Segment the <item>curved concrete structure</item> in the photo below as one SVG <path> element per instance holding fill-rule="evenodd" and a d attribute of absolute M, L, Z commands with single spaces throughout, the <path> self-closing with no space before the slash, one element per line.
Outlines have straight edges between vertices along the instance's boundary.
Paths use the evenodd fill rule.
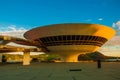
<path fill-rule="evenodd" d="M 51 25 L 35 28 L 31 30 L 26 32 L 24 35 L 25 38 L 29 40 L 37 41 L 42 45 L 46 47 L 50 52 L 47 53 L 50 54 L 58 54 L 62 57 L 62 61 L 67 62 L 77 62 L 77 58 L 79 54 L 85 54 L 83 53 L 93 52 L 97 50 L 107 41 L 115 35 L 115 30 L 114 30 L 111 28 L 103 25 L 93 24 L 76 24 L 72 23 L 74 24 L 59 24 Z"/>
<path fill-rule="evenodd" d="M 23 52 L 24 53 L 23 58 L 23 65 L 29 65 L 30 63 L 30 52 L 44 52 L 42 51 L 46 52 L 47 50 L 38 43 L 39 42 L 31 41 L 19 38 L 8 36 L 6 36 L 0 35 L 0 62 L 2 62 L 2 53 L 7 52 Z M 10 43 L 13 45 L 15 46 L 10 46 L 9 44 Z M 35 48 L 32 46 L 35 46 L 39 48 Z M 25 46 L 26 45 L 28 46 Z M 31 46 L 33 47 L 30 47 Z"/>

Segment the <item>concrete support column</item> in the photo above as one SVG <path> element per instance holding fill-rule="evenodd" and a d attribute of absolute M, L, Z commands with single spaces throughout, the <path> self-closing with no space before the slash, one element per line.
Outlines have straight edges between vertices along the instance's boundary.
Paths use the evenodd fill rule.
<path fill-rule="evenodd" d="M 63 62 L 78 62 L 78 55 L 80 54 L 75 53 L 77 54 L 62 54 L 60 55 Z"/>
<path fill-rule="evenodd" d="M 23 55 L 23 65 L 30 65 L 30 52 L 26 51 L 25 51 Z"/>

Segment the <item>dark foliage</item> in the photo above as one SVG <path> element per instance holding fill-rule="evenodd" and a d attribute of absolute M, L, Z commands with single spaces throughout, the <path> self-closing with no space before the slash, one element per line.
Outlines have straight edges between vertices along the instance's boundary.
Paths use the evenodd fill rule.
<path fill-rule="evenodd" d="M 84 54 L 79 55 L 78 58 L 79 62 L 81 60 L 95 60 L 93 61 L 99 60 L 103 60 L 108 58 L 108 57 L 104 55 L 97 51 L 96 52 Z"/>
<path fill-rule="evenodd" d="M 3 54 L 2 56 L 2 62 L 6 62 L 7 60 L 5 56 Z"/>

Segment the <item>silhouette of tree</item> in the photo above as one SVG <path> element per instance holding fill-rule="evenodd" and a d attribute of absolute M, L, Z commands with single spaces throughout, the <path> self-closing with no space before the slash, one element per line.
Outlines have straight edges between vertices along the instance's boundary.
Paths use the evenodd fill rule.
<path fill-rule="evenodd" d="M 2 62 L 6 62 L 7 60 L 5 56 L 6 55 L 2 55 Z"/>
<path fill-rule="evenodd" d="M 78 56 L 78 60 L 95 60 L 93 61 L 99 60 L 103 60 L 107 58 L 108 58 L 108 57 L 97 51 L 95 52 L 84 54 L 82 54 Z"/>

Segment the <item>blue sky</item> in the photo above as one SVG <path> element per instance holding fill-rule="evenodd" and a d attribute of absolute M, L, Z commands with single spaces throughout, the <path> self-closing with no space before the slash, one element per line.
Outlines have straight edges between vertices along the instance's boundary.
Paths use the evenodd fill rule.
<path fill-rule="evenodd" d="M 17 28 L 21 27 L 21 26 L 25 28 L 26 29 L 31 29 L 34 27 L 45 25 L 61 23 L 92 23 L 101 24 L 109 26 L 112 26 L 114 22 L 115 23 L 120 20 L 120 0 L 0 0 L 0 26 L 7 27 L 10 25 L 16 25 Z"/>

